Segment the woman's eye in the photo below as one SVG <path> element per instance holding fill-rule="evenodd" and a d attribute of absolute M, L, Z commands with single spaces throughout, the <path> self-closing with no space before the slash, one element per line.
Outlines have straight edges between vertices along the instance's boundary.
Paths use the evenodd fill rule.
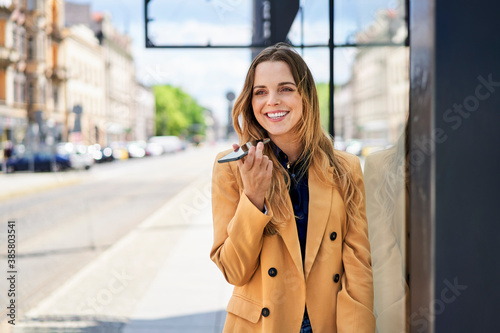
<path fill-rule="evenodd" d="M 281 90 L 284 91 L 289 92 L 293 91 L 293 89 L 288 87 L 285 87 Z"/>
<path fill-rule="evenodd" d="M 255 92 L 255 95 L 260 95 L 264 94 L 264 91 L 263 90 L 259 90 Z"/>

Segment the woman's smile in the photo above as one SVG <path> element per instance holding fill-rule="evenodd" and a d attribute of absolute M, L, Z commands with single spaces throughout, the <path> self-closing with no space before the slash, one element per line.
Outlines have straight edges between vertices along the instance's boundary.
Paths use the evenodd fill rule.
<path fill-rule="evenodd" d="M 278 110 L 280 111 L 274 111 L 268 112 L 265 114 L 269 119 L 270 121 L 277 122 L 282 121 L 289 113 L 289 111 L 284 111 Z"/>

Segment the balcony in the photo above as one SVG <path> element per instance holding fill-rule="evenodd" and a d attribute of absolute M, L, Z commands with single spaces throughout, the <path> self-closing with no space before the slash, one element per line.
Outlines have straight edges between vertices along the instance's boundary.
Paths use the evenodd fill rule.
<path fill-rule="evenodd" d="M 59 27 L 56 23 L 53 23 L 47 31 L 47 32 L 51 37 L 53 42 L 60 43 L 62 42 L 63 38 L 63 36 Z"/>
<path fill-rule="evenodd" d="M 0 66 L 1 68 L 5 68 L 10 65 L 19 61 L 20 59 L 20 55 L 18 51 L 16 49 L 8 48 L 4 46 L 0 46 Z"/>
<path fill-rule="evenodd" d="M 68 73 L 66 67 L 58 66 L 50 68 L 49 67 L 46 71 L 46 77 L 56 81 L 66 81 L 68 78 Z"/>

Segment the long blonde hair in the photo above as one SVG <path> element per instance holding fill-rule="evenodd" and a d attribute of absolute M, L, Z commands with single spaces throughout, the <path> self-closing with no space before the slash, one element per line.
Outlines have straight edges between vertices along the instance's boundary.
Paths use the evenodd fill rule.
<path fill-rule="evenodd" d="M 303 116 L 295 128 L 298 137 L 303 148 L 302 152 L 298 159 L 302 161 L 302 173 L 306 172 L 314 161 L 315 166 L 314 170 L 322 181 L 332 186 L 338 186 L 343 196 L 345 206 L 348 219 L 353 222 L 359 220 L 359 207 L 363 200 L 360 189 L 356 185 L 347 160 L 335 153 L 332 139 L 330 135 L 322 129 L 320 122 L 320 115 L 319 104 L 316 87 L 313 77 L 307 65 L 300 55 L 290 46 L 284 43 L 279 43 L 265 49 L 253 60 L 248 71 L 243 88 L 234 105 L 233 112 L 233 124 L 239 138 L 241 145 L 249 141 L 268 137 L 267 131 L 260 125 L 254 115 L 252 107 L 252 100 L 255 71 L 258 64 L 268 61 L 282 61 L 288 64 L 302 99 L 303 107 Z M 266 196 L 274 213 L 274 217 L 265 228 L 265 234 L 272 235 L 278 233 L 278 227 L 293 215 L 293 211 L 288 202 L 288 190 L 290 186 L 290 178 L 287 172 L 279 162 L 272 150 L 271 145 L 265 145 L 264 152 L 273 162 L 273 173 L 270 188 Z M 240 175 L 238 174 L 237 181 L 242 189 L 242 184 Z M 330 166 L 333 166 L 333 176 L 328 171 Z"/>

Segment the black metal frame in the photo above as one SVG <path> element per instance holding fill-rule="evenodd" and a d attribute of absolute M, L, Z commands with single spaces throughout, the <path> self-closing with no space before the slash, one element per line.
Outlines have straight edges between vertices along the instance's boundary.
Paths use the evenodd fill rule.
<path fill-rule="evenodd" d="M 365 47 L 409 46 L 409 36 L 404 43 L 399 44 L 393 43 L 370 43 L 358 44 L 354 43 L 342 44 L 334 44 L 334 0 L 329 0 L 329 18 L 330 34 L 328 44 L 318 44 L 304 45 L 301 40 L 301 45 L 290 45 L 294 47 L 302 49 L 307 48 L 329 48 L 329 60 L 330 66 L 329 77 L 329 133 L 334 137 L 334 86 L 333 82 L 334 78 L 334 51 L 336 48 Z M 153 19 L 149 18 L 148 7 L 149 3 L 153 0 L 144 0 L 144 12 L 145 34 L 145 48 L 151 48 L 174 49 L 240 49 L 263 48 L 267 47 L 269 45 L 260 45 L 256 44 L 244 45 L 166 45 L 156 45 L 150 40 L 148 30 L 148 25 Z M 405 0 L 406 4 L 406 19 L 407 27 L 409 28 L 409 14 L 408 10 L 409 6 L 409 0 Z M 408 35 L 410 30 L 408 29 Z"/>

